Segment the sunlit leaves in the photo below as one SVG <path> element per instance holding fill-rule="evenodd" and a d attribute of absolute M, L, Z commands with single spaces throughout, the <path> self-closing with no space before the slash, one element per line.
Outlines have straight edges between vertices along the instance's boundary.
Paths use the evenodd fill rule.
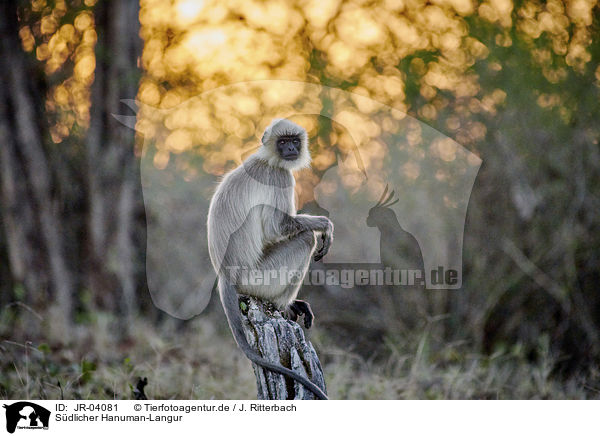
<path fill-rule="evenodd" d="M 80 132 L 88 126 L 90 98 L 89 88 L 94 78 L 95 63 L 94 48 L 97 39 L 94 27 L 94 20 L 92 12 L 85 9 L 86 5 L 92 6 L 94 2 L 88 2 L 81 6 L 73 8 L 64 1 L 47 2 L 43 0 L 34 0 L 20 11 L 23 23 L 19 33 L 24 51 L 33 52 L 37 60 L 43 63 L 44 70 L 48 78 L 49 87 L 46 102 L 46 110 L 53 121 L 50 127 L 50 136 L 55 143 L 59 143 L 73 131 L 75 126 L 81 127 Z"/>
<path fill-rule="evenodd" d="M 193 97 L 221 86 L 248 80 L 279 79 L 315 82 L 340 87 L 404 111 L 411 111 L 429 123 L 441 119 L 444 126 L 468 143 L 485 137 L 485 130 L 468 117 L 474 114 L 494 115 L 507 90 L 483 90 L 473 66 L 484 61 L 490 75 L 502 72 L 505 66 L 489 53 L 499 48 L 512 49 L 515 37 L 530 50 L 531 58 L 549 85 L 559 85 L 574 71 L 583 74 L 592 59 L 591 52 L 594 0 L 538 1 L 487 0 L 482 2 L 467 0 L 390 0 L 371 2 L 330 0 L 286 2 L 191 0 L 142 0 L 139 14 L 144 47 L 141 64 L 146 73 L 140 83 L 138 98 L 142 103 L 163 109 L 174 108 Z M 44 63 L 47 75 L 73 70 L 49 91 L 47 108 L 58 113 L 59 124 L 52 129 L 52 139 L 58 143 L 77 124 L 86 128 L 89 115 L 89 87 L 93 80 L 95 67 L 94 48 L 97 37 L 94 28 L 93 1 L 87 1 L 74 10 L 63 1 L 34 0 L 26 10 L 20 34 L 23 47 Z M 165 153 L 179 153 L 210 141 L 222 141 L 224 135 L 233 135 L 243 145 L 256 139 L 262 126 L 239 121 L 261 113 L 291 110 L 311 113 L 343 111 L 348 109 L 292 94 L 284 97 L 273 90 L 276 94 L 232 95 L 231 99 L 206 106 L 200 101 L 170 116 L 167 121 L 170 131 L 158 143 L 165 144 Z M 561 104 L 560 93 L 548 89 L 536 95 L 538 107 L 550 109 Z M 224 161 L 239 159 L 238 152 L 227 156 L 209 147 L 199 153 L 219 162 L 218 168 L 224 168 Z M 369 124 L 370 107 L 367 99 L 356 99 L 358 112 L 363 118 L 352 122 Z M 484 39 L 472 32 L 474 22 L 488 23 Z M 329 136 L 322 144 L 334 144 L 340 137 Z M 328 153 L 325 146 L 319 146 L 317 153 Z"/>

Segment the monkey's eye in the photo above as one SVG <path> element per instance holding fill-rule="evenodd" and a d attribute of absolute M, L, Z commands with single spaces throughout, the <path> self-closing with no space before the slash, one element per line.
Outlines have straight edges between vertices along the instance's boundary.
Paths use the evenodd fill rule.
<path fill-rule="evenodd" d="M 294 145 L 298 145 L 300 141 L 299 142 L 299 138 L 298 140 L 297 138 L 293 140 Z"/>
<path fill-rule="evenodd" d="M 278 142 L 279 145 L 284 145 L 286 141 L 282 139 L 281 138 Z"/>

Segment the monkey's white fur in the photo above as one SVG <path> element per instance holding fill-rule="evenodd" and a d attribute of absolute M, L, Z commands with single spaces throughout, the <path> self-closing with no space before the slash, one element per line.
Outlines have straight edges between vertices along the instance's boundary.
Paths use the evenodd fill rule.
<path fill-rule="evenodd" d="M 209 253 L 217 274 L 226 274 L 230 281 L 237 279 L 234 275 L 244 270 L 279 270 L 284 267 L 305 275 L 315 243 L 313 231 L 299 239 L 292 235 L 282 234 L 277 217 L 295 217 L 294 191 L 295 181 L 291 171 L 307 167 L 311 163 L 307 135 L 305 129 L 286 119 L 276 119 L 266 128 L 260 149 L 236 169 L 225 175 L 215 193 L 210 205 L 208 217 L 208 237 Z M 267 285 L 250 285 L 239 282 L 235 284 L 238 292 L 262 298 L 272 302 L 282 309 L 295 299 L 300 285 L 290 286 L 289 281 L 281 281 L 279 275 L 274 283 Z M 292 161 L 282 159 L 277 152 L 276 141 L 279 136 L 297 135 L 301 140 L 301 149 L 298 158 Z M 270 258 L 265 258 L 265 247 L 276 247 Z M 323 217 L 309 217 L 317 219 Z"/>
<path fill-rule="evenodd" d="M 297 214 L 294 202 L 294 190 L 295 182 L 292 171 L 309 166 L 310 162 L 307 133 L 303 128 L 288 120 L 276 119 L 266 128 L 260 149 L 248 158 L 237 168 L 226 175 L 218 186 L 210 204 L 207 223 L 209 252 L 212 264 L 218 275 L 218 286 L 221 299 L 231 330 L 238 345 L 250 360 L 259 365 L 290 377 L 305 385 L 319 398 L 328 399 L 319 387 L 306 378 L 283 366 L 267 361 L 249 346 L 241 322 L 237 293 L 251 295 L 270 301 L 282 310 L 295 300 L 316 245 L 315 231 L 323 234 L 323 246 L 317 256 L 322 257 L 327 251 L 332 241 L 333 227 L 328 218 Z M 301 150 L 296 160 L 284 160 L 279 154 L 276 143 L 280 136 L 288 137 L 295 136 L 301 140 Z M 243 280 L 242 274 L 243 270 L 263 272 L 262 278 L 274 272 L 277 276 L 268 282 L 264 281 L 257 284 Z M 292 279 L 286 271 L 297 271 L 298 275 Z"/>

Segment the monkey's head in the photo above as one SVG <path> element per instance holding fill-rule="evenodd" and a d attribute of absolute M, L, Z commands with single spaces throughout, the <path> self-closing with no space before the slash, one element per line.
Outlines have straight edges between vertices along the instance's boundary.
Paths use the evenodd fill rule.
<path fill-rule="evenodd" d="M 286 119 L 276 119 L 266 128 L 261 141 L 262 143 L 257 155 L 272 166 L 284 168 L 293 171 L 310 166 L 310 155 L 308 147 L 308 136 L 305 129 L 298 125 Z"/>

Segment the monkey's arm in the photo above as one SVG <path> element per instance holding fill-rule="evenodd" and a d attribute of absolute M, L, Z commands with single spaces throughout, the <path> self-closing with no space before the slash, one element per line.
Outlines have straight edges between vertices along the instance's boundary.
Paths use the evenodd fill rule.
<path fill-rule="evenodd" d="M 314 258 L 316 262 L 326 255 L 332 243 L 333 237 L 333 224 L 326 216 L 314 216 L 302 214 L 293 215 L 270 205 L 261 205 L 262 215 L 263 241 L 266 243 L 275 243 L 279 241 L 283 238 L 291 239 L 306 231 L 318 232 L 321 233 L 322 245 L 315 251 Z"/>
<path fill-rule="evenodd" d="M 333 225 L 331 221 L 327 217 L 323 216 L 315 216 L 303 214 L 298 214 L 294 216 L 289 216 L 302 230 L 307 230 L 316 231 L 324 233 L 329 231 L 333 232 Z"/>
<path fill-rule="evenodd" d="M 263 215 L 263 229 L 266 242 L 275 242 L 282 238 L 293 238 L 303 232 L 310 231 L 321 233 L 322 245 L 315 251 L 314 260 L 317 261 L 326 255 L 332 243 L 334 227 L 332 222 L 326 216 L 314 216 L 302 214 L 292 215 L 274 207 L 269 205 L 262 205 Z"/>
<path fill-rule="evenodd" d="M 332 222 L 326 216 L 314 216 L 303 214 L 292 216 L 285 213 L 281 220 L 282 232 L 284 234 L 295 234 L 305 230 L 320 232 L 321 236 L 322 244 L 316 251 L 313 260 L 318 261 L 324 257 L 330 249 L 333 239 L 333 235 L 334 227 Z"/>

